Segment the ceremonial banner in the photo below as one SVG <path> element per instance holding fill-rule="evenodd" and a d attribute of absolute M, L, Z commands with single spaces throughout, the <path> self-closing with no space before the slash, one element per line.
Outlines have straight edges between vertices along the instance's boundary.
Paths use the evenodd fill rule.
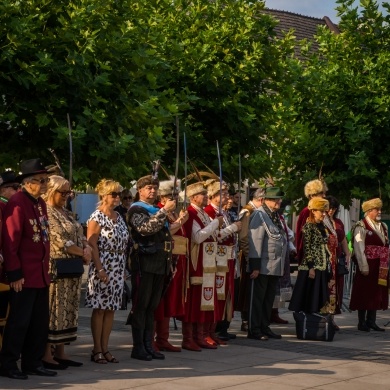
<path fill-rule="evenodd" d="M 204 311 L 213 311 L 214 309 L 214 305 L 215 283 L 215 274 L 213 273 L 204 273 L 203 280 L 202 290 L 201 305 L 201 310 Z"/>

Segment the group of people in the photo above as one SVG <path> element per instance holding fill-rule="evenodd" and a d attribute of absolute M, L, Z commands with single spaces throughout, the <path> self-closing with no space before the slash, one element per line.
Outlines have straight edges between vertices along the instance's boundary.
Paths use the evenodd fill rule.
<path fill-rule="evenodd" d="M 309 200 L 308 206 L 300 213 L 297 223 L 297 245 L 299 266 L 297 279 L 289 306 L 290 310 L 297 312 L 328 314 L 332 315 L 339 314 L 342 306 L 344 279 L 351 257 L 342 221 L 336 217 L 340 204 L 333 196 L 325 196 L 327 189 L 326 184 L 320 180 L 313 180 L 305 185 L 305 194 Z M 353 251 L 352 260 L 356 265 L 356 271 L 353 282 L 349 309 L 358 311 L 358 331 L 385 331 L 376 324 L 376 310 L 388 310 L 389 269 L 389 241 L 387 225 L 381 221 L 382 200 L 378 198 L 373 198 L 362 203 L 364 218 L 356 223 L 352 229 Z M 335 330 L 339 330 L 337 324 L 333 322 Z"/>
<path fill-rule="evenodd" d="M 49 174 L 39 158 L 21 162 L 21 175 L 8 171 L 1 174 L 0 189 L 0 264 L 9 286 L 9 314 L 4 331 L 0 356 L 0 375 L 16 379 L 27 379 L 29 375 L 54 376 L 58 370 L 81 366 L 83 362 L 73 361 L 65 351 L 65 345 L 76 340 L 81 286 L 81 272 L 63 276 L 59 265 L 68 259 L 68 267 L 80 262 L 89 267 L 85 305 L 92 309 L 91 330 L 93 342 L 90 360 L 98 364 L 118 363 L 118 359 L 109 352 L 109 342 L 115 311 L 121 309 L 127 268 L 131 274 L 132 304 L 128 319 L 132 329 L 133 347 L 130 357 L 141 360 L 165 359 L 164 351 L 179 352 L 183 349 L 199 352 L 203 349 L 214 349 L 237 336 L 228 332 L 234 309 L 241 312 L 243 330 L 249 339 L 262 340 L 283 338 L 269 327 L 271 323 L 288 323 L 279 317 L 278 308 L 290 301 L 289 310 L 336 314 L 341 310 L 344 276 L 339 272 L 341 257 L 346 259 L 344 267 L 349 265 L 350 255 L 342 222 L 336 218 L 339 202 L 333 197 L 325 197 L 326 184 L 319 180 L 310 181 L 304 188 L 310 203 L 299 215 L 296 233 L 296 249 L 293 233 L 279 211 L 284 194 L 279 187 L 258 188 L 253 194 L 251 201 L 241 208 L 239 192 L 230 204 L 227 184 L 215 179 L 189 184 L 185 190 L 190 206 L 180 209 L 177 201 L 178 185 L 174 180 L 160 181 L 156 174 L 141 177 L 136 184 L 135 203 L 131 193 L 114 180 L 101 179 L 96 188 L 100 201 L 87 222 L 86 233 L 66 206 L 71 190 L 69 182 L 61 176 Z M 380 220 L 382 204 L 379 198 L 362 203 L 365 218 L 353 228 L 354 259 L 357 268 L 350 306 L 359 313 L 358 330 L 384 330 L 376 324 L 376 310 L 388 308 L 388 241 L 387 227 Z M 169 322 L 172 317 L 182 322 L 182 348 L 169 343 Z M 294 290 L 290 277 L 290 257 L 298 257 L 299 270 Z M 21 370 L 16 364 L 21 358 Z"/>

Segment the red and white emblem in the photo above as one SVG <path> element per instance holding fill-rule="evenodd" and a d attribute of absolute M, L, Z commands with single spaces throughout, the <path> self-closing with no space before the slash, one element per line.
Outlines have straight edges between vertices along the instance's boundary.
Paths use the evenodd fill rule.
<path fill-rule="evenodd" d="M 204 287 L 203 292 L 204 299 L 207 301 L 210 301 L 212 299 L 213 295 L 213 288 L 211 287 Z"/>
<path fill-rule="evenodd" d="M 222 288 L 224 285 L 225 277 L 220 275 L 219 275 L 217 276 L 216 277 L 216 288 Z"/>

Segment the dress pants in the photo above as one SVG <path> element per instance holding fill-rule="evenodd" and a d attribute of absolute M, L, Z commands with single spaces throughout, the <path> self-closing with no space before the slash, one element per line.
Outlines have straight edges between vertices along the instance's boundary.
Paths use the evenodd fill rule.
<path fill-rule="evenodd" d="M 9 314 L 5 328 L 2 349 L 0 355 L 0 360 L 2 369 L 7 370 L 17 369 L 17 362 L 21 357 L 21 369 L 34 369 L 43 365 L 41 361 L 44 354 L 48 338 L 49 320 L 49 286 L 42 288 L 24 288 L 19 292 L 15 292 L 12 288 L 10 294 L 10 309 Z"/>
<path fill-rule="evenodd" d="M 268 331 L 270 323 L 271 313 L 273 304 L 275 297 L 277 284 L 281 276 L 265 275 L 260 274 L 256 279 L 251 279 L 250 286 L 249 318 L 248 324 L 249 328 L 249 334 L 253 336 L 258 336 Z"/>
<path fill-rule="evenodd" d="M 135 293 L 135 297 L 133 297 L 135 304 L 133 308 L 132 323 L 132 327 L 139 329 L 144 329 L 153 332 L 154 330 L 154 313 L 160 302 L 164 285 L 165 275 L 156 274 L 143 271 L 141 275 L 137 278 L 132 279 L 138 283 L 134 289 L 133 294 Z"/>

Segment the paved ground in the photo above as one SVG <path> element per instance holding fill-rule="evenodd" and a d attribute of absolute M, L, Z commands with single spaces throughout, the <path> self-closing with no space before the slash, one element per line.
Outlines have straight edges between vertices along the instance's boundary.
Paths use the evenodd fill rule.
<path fill-rule="evenodd" d="M 341 327 L 333 342 L 298 341 L 295 336 L 295 327 L 291 312 L 282 311 L 282 316 L 291 322 L 287 325 L 272 326 L 274 330 L 283 334 L 283 340 L 256 341 L 247 339 L 245 334 L 239 331 L 240 322 L 237 317 L 232 323 L 231 330 L 238 334 L 237 340 L 215 350 L 205 350 L 198 352 L 167 353 L 164 361 L 141 362 L 130 358 L 132 340 L 129 326 L 123 325 L 128 312 L 120 311 L 116 314 L 114 328 L 111 338 L 111 352 L 120 360 L 119 364 L 99 365 L 90 361 L 91 339 L 89 324 L 91 309 L 80 308 L 79 339 L 68 349 L 74 358 L 84 362 L 84 366 L 80 368 L 70 368 L 59 373 L 55 380 L 32 376 L 26 381 L 19 381 L 0 377 L 0 389 L 105 389 L 116 390 L 129 389 L 152 390 L 172 390 L 193 389 L 200 390 L 223 389 L 235 390 L 254 389 L 293 390 L 307 389 L 336 390 L 390 389 L 390 327 L 385 333 L 371 332 L 367 334 L 356 330 L 357 314 L 346 312 L 336 317 L 336 321 Z M 179 330 L 175 331 L 171 323 L 171 340 L 173 344 L 180 345 L 181 337 L 179 321 Z M 377 323 L 382 326 L 390 319 L 390 312 L 380 312 Z"/>

